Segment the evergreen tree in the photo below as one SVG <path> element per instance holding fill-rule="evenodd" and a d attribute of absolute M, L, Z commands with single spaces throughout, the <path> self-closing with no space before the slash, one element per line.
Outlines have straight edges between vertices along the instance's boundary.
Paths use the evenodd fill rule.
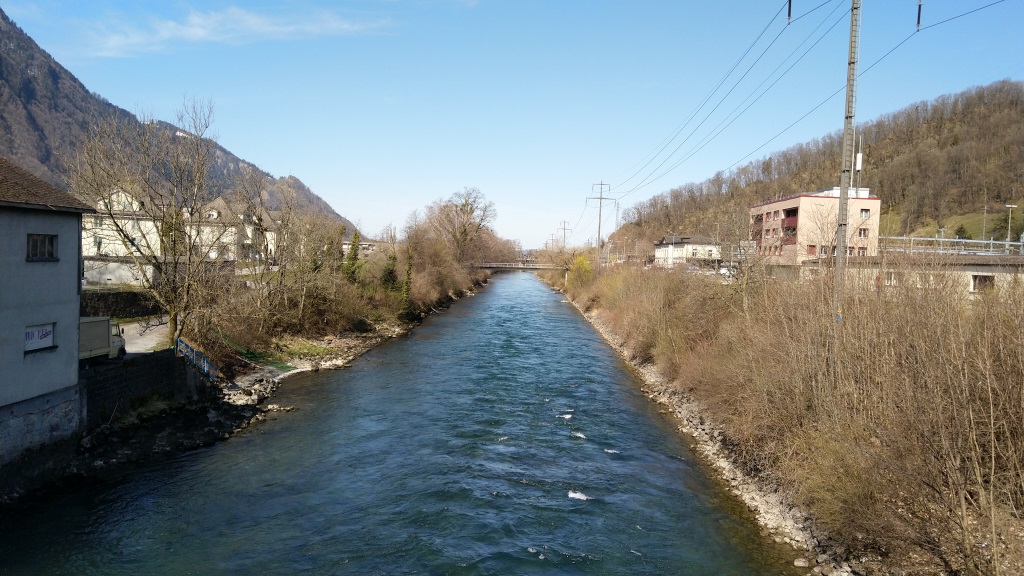
<path fill-rule="evenodd" d="M 401 286 L 398 280 L 397 273 L 397 257 L 393 252 L 387 255 L 387 261 L 381 274 L 380 280 L 382 285 L 389 291 L 397 291 Z"/>
<path fill-rule="evenodd" d="M 360 236 L 358 231 L 355 231 L 353 235 L 348 253 L 346 254 L 343 266 L 343 274 L 350 283 L 355 283 L 357 279 L 357 274 L 361 264 L 359 261 L 359 252 Z"/>

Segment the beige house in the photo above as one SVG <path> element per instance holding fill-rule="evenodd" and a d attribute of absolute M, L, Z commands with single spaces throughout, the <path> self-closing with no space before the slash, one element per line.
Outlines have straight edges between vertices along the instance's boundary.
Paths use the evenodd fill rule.
<path fill-rule="evenodd" d="M 158 281 L 148 260 L 162 257 L 164 250 L 160 231 L 162 224 L 154 215 L 161 214 L 162 210 L 147 210 L 138 199 L 123 191 L 116 191 L 96 204 L 97 213 L 84 218 L 82 229 L 82 240 L 85 282 L 92 284 L 146 285 Z M 221 262 L 272 262 L 277 251 L 277 224 L 269 212 L 263 210 L 253 213 L 237 208 L 220 197 L 203 206 L 191 219 L 186 215 L 186 228 L 192 247 L 207 260 Z"/>
<path fill-rule="evenodd" d="M 688 264 L 702 266 L 715 266 L 721 259 L 720 245 L 709 238 L 698 236 L 665 236 L 655 244 L 655 257 L 654 264 L 659 267 L 672 268 L 678 265 Z"/>
<path fill-rule="evenodd" d="M 197 228 L 202 237 L 201 244 L 209 247 L 208 258 L 247 262 L 273 261 L 277 252 L 277 221 L 271 212 L 261 208 L 251 209 L 227 201 L 220 196 L 203 207 Z"/>
<path fill-rule="evenodd" d="M 755 254 L 767 264 L 779 266 L 798 266 L 807 260 L 835 257 L 840 189 L 832 189 L 793 196 L 756 205 L 750 209 L 750 230 Z M 881 198 L 871 196 L 867 188 L 851 188 L 848 195 L 847 226 L 847 255 L 857 257 L 877 256 L 878 252 L 878 236 Z"/>
<path fill-rule="evenodd" d="M 140 201 L 129 194 L 119 190 L 96 203 L 96 213 L 83 217 L 81 236 L 82 234 L 83 275 L 86 282 L 92 284 L 114 284 L 143 285 L 142 275 L 152 278 L 153 271 L 148 267 L 140 269 L 132 255 L 151 253 L 157 256 L 161 255 L 162 245 L 160 240 L 159 223 L 143 210 Z"/>

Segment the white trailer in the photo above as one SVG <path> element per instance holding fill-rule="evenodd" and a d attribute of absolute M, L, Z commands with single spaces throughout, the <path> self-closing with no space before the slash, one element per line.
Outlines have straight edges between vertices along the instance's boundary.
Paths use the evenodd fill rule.
<path fill-rule="evenodd" d="M 126 353 L 123 330 L 118 323 L 114 322 L 108 317 L 80 317 L 79 347 L 79 362 L 86 362 L 95 358 L 104 358 L 108 359 L 123 358 Z"/>

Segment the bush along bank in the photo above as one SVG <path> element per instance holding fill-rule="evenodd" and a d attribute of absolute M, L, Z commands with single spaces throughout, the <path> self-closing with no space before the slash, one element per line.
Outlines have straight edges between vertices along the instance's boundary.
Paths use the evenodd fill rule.
<path fill-rule="evenodd" d="M 797 562 L 818 568 L 815 572 L 849 571 L 860 574 L 1022 574 L 1022 459 L 1024 452 L 1024 382 L 1024 312 L 1006 303 L 1019 300 L 1020 294 L 992 293 L 969 301 L 953 287 L 937 287 L 924 294 L 910 287 L 852 295 L 845 306 L 843 324 L 836 326 L 826 283 L 787 283 L 748 273 L 730 284 L 705 276 L 621 268 L 565 285 L 553 274 L 548 281 L 566 289 L 571 299 L 597 323 L 632 363 L 647 368 L 649 395 L 672 406 L 708 457 L 779 539 L 787 539 L 806 555 Z"/>

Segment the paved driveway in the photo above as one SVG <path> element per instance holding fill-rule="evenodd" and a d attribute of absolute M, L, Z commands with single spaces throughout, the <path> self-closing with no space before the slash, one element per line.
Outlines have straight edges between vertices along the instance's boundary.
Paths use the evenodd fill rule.
<path fill-rule="evenodd" d="M 135 353 L 143 353 L 167 347 L 167 339 L 169 331 L 169 327 L 164 317 L 161 324 L 157 320 L 125 323 L 121 325 L 124 331 L 125 344 L 126 352 L 130 354 Z"/>

